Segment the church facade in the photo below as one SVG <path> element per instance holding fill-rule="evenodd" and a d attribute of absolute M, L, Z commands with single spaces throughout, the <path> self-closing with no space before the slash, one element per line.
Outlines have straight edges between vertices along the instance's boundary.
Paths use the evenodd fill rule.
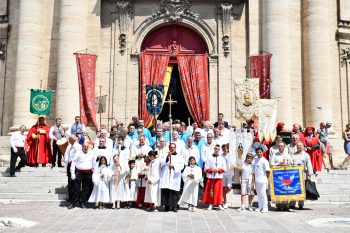
<path fill-rule="evenodd" d="M 346 0 L 263 0 L 135 0 L 131 1 L 105 0 L 30 0 L 17 1 L 0 1 L 0 35 L 0 53 L 1 64 L 0 71 L 0 126 L 2 135 L 6 135 L 23 123 L 29 127 L 36 122 L 36 116 L 29 112 L 29 90 L 42 88 L 54 91 L 51 114 L 47 118 L 51 124 L 57 116 L 66 124 L 72 123 L 75 116 L 79 114 L 79 94 L 76 62 L 73 53 L 83 51 L 98 55 L 96 73 L 96 94 L 107 95 L 106 112 L 102 114 L 101 122 L 110 125 L 115 117 L 127 124 L 132 116 L 138 115 L 140 102 L 139 93 L 143 88 L 140 84 L 140 54 L 145 51 L 169 54 L 207 54 L 208 67 L 207 71 L 208 85 L 206 92 L 209 97 L 209 120 L 215 121 L 219 112 L 224 113 L 226 121 L 236 125 L 240 123 L 235 117 L 235 104 L 234 81 L 247 78 L 248 56 L 263 53 L 272 53 L 270 73 L 271 98 L 279 99 L 277 120 L 285 123 L 289 129 L 294 122 L 317 127 L 320 121 L 329 121 L 333 123 L 333 129 L 338 135 L 349 121 L 350 113 L 349 79 L 350 75 L 350 3 Z M 186 105 L 177 106 L 180 112 Z M 174 68 L 178 63 L 173 60 Z"/>

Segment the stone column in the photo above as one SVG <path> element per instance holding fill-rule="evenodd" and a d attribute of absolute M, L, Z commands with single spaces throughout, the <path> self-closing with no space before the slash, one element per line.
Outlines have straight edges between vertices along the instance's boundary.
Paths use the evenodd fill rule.
<path fill-rule="evenodd" d="M 30 94 L 30 88 L 35 88 L 39 89 L 40 85 L 40 80 L 43 79 L 43 60 L 44 40 L 43 36 L 44 32 L 44 2 L 41 0 L 35 0 L 29 1 L 25 0 L 21 0 L 19 6 L 18 42 L 17 46 L 15 80 L 13 115 L 13 122 L 11 130 L 17 130 L 19 125 L 24 124 L 28 126 L 35 122 L 35 118 L 31 115 L 29 110 Z"/>
<path fill-rule="evenodd" d="M 288 1 L 284 0 L 270 0 L 266 1 L 261 1 L 262 5 L 262 43 L 263 51 L 273 54 L 271 61 L 271 82 L 270 86 L 271 90 L 271 99 L 279 99 L 278 108 L 277 121 L 285 122 L 287 130 L 292 127 L 291 91 L 290 68 L 290 55 L 289 36 Z"/>
<path fill-rule="evenodd" d="M 56 101 L 56 116 L 62 118 L 64 124 L 69 124 L 73 122 L 75 116 L 80 114 L 79 109 L 79 92 L 76 61 L 73 53 L 77 51 L 86 49 L 87 33 L 87 23 L 88 1 L 84 0 L 61 0 L 60 11 L 59 39 L 58 52 L 58 65 Z"/>
<path fill-rule="evenodd" d="M 302 2 L 302 17 L 303 31 L 302 35 L 303 61 L 304 88 L 305 124 L 317 127 L 321 121 L 332 121 L 332 80 L 330 70 L 331 65 L 330 48 L 329 26 L 328 7 L 328 0 L 307 0 Z"/>

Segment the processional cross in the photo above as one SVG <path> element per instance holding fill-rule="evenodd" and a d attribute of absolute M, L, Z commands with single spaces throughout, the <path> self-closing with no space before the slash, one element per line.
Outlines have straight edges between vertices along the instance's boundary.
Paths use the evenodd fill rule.
<path fill-rule="evenodd" d="M 170 132 L 170 145 L 171 147 L 172 139 L 172 113 L 171 115 L 172 104 L 176 104 L 178 102 L 172 99 L 172 95 L 170 94 L 169 93 L 169 98 L 168 100 L 163 103 L 165 103 L 169 104 L 169 116 L 170 130 L 169 128 Z M 173 155 L 169 154 L 169 164 L 171 164 L 171 156 Z M 169 169 L 169 179 L 171 175 L 171 169 Z"/>

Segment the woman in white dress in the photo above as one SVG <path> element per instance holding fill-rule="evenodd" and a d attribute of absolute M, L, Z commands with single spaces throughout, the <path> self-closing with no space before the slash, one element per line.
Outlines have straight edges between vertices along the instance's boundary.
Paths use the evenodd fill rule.
<path fill-rule="evenodd" d="M 109 202 L 109 183 L 110 171 L 107 164 L 107 160 L 105 156 L 101 156 L 98 167 L 93 174 L 92 179 L 93 179 L 94 187 L 91 195 L 88 201 L 89 202 L 96 203 L 96 208 L 105 209 L 105 208 L 104 204 Z"/>
<path fill-rule="evenodd" d="M 199 184 L 202 180 L 202 172 L 201 168 L 197 165 L 196 159 L 192 156 L 189 158 L 189 162 L 182 174 L 182 178 L 184 182 L 183 192 L 181 197 L 178 203 L 179 205 L 188 204 L 188 210 L 192 212 L 194 212 L 197 205 Z"/>

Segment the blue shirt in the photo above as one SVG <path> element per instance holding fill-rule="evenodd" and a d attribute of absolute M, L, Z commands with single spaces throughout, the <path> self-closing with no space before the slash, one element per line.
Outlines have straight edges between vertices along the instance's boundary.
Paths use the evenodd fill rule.
<path fill-rule="evenodd" d="M 198 162 L 198 166 L 202 168 L 203 166 L 203 162 L 202 158 L 201 151 L 202 146 L 206 143 L 204 139 L 200 139 L 197 143 L 194 139 L 193 141 L 193 145 L 197 147 L 198 147 L 200 154 L 200 158 Z"/>
<path fill-rule="evenodd" d="M 142 127 L 143 133 L 148 140 L 151 141 L 152 136 L 150 132 L 147 128 L 143 127 L 143 129 Z"/>
<path fill-rule="evenodd" d="M 134 139 L 138 139 L 138 134 L 134 133 L 132 134 L 128 133 L 127 135 L 130 139 L 131 137 L 132 142 Z"/>
<path fill-rule="evenodd" d="M 188 137 L 192 136 L 192 134 L 188 132 L 187 131 L 184 135 L 182 132 L 179 132 L 179 138 L 185 142 L 186 145 L 187 143 L 187 141 Z"/>

